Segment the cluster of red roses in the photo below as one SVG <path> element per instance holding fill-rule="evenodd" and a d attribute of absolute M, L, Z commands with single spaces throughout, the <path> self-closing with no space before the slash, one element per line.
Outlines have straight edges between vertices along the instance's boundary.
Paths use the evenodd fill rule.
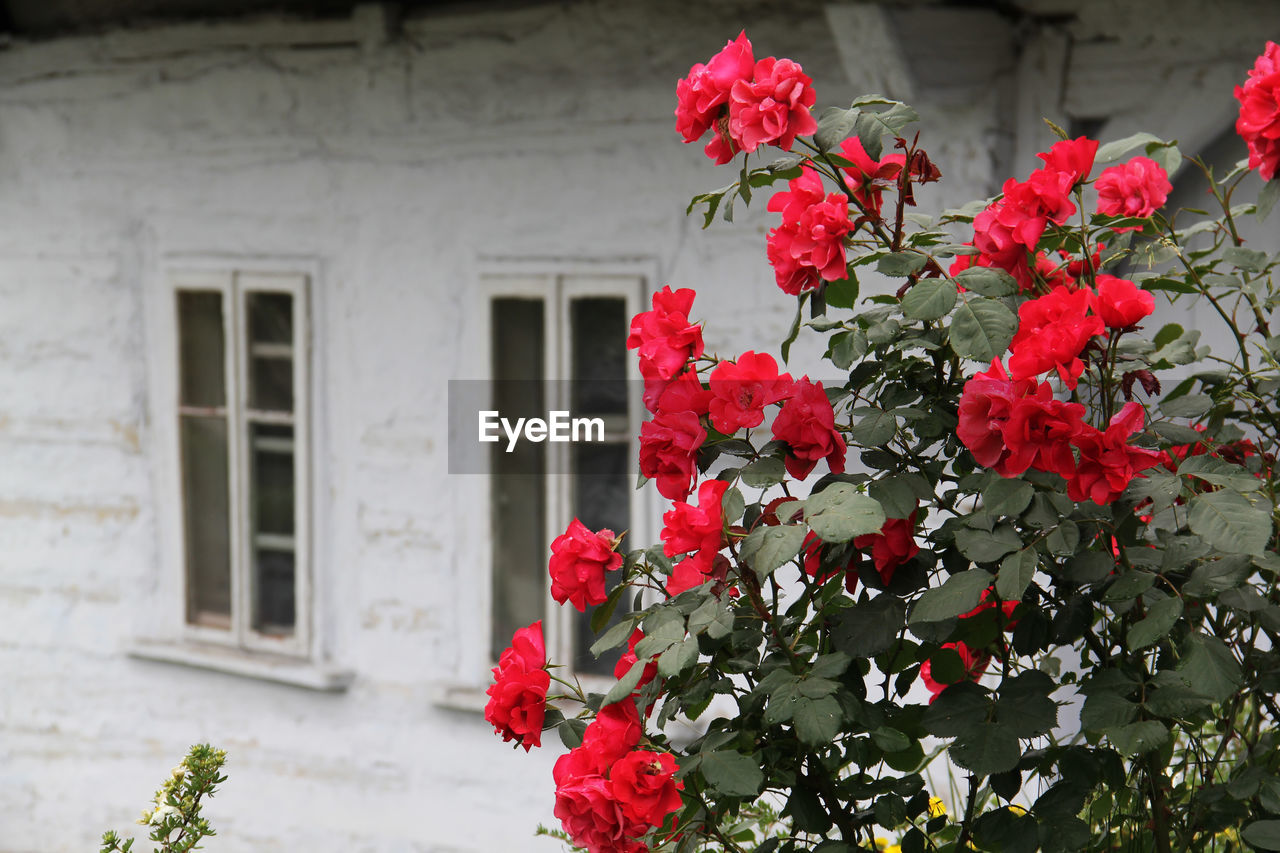
<path fill-rule="evenodd" d="M 635 702 L 628 699 L 601 708 L 587 727 L 581 744 L 557 760 L 552 771 L 557 790 L 554 812 L 574 844 L 594 853 L 644 853 L 648 848 L 637 839 L 653 827 L 662 827 L 668 816 L 680 807 L 683 783 L 674 778 L 677 768 L 672 754 L 639 748 L 643 730 Z"/>
<path fill-rule="evenodd" d="M 645 404 L 654 416 L 642 426 L 640 441 L 640 468 L 642 475 L 654 479 L 661 494 L 671 500 L 682 500 L 691 493 L 697 474 L 697 453 L 709 437 L 704 418 L 720 433 L 727 435 L 762 424 L 766 406 L 782 404 L 772 426 L 773 437 L 787 444 L 786 468 L 795 478 L 806 478 L 819 460 L 826 459 L 834 472 L 844 471 L 846 444 L 834 424 L 834 413 L 820 382 L 779 373 L 775 360 L 769 355 L 747 351 L 734 362 L 720 362 L 711 373 L 706 387 L 688 363 L 703 352 L 701 328 L 687 320 L 695 294 L 689 288 L 672 292 L 668 286 L 653 295 L 652 310 L 637 315 L 632 323 L 627 347 L 639 350 L 641 373 L 645 381 Z"/>
<path fill-rule="evenodd" d="M 1268 40 L 1262 55 L 1258 57 L 1243 86 L 1236 86 L 1235 97 L 1241 102 L 1235 129 L 1248 145 L 1250 169 L 1257 169 L 1263 180 L 1273 180 L 1280 171 L 1280 45 Z"/>
<path fill-rule="evenodd" d="M 883 583 L 887 585 L 891 582 L 896 569 L 913 559 L 921 551 L 914 537 L 918 513 L 912 511 L 907 518 L 888 518 L 879 532 L 854 537 L 852 543 L 855 550 L 844 568 L 823 567 L 824 543 L 815 533 L 808 533 L 803 543 L 802 560 L 805 572 L 821 585 L 843 571 L 845 588 L 851 594 L 855 591 L 858 578 L 858 564 L 863 554 L 870 553 L 872 563 Z M 771 509 L 789 498 L 780 498 L 770 504 Z M 765 513 L 765 521 L 770 524 L 769 513 Z M 777 523 L 776 516 L 771 523 Z"/>
<path fill-rule="evenodd" d="M 810 110 L 817 98 L 809 78 L 793 60 L 768 57 L 755 62 L 750 42 L 743 32 L 706 63 L 694 65 L 686 78 L 677 83 L 676 128 L 687 143 L 701 139 L 709 129 L 715 131 L 704 152 L 718 164 L 728 163 L 740 151 L 754 152 L 761 144 L 771 144 L 790 151 L 796 137 L 811 134 L 817 129 Z"/>
<path fill-rule="evenodd" d="M 1071 197 L 1091 174 L 1099 142 L 1082 137 L 1058 142 L 1048 151 L 1037 155 L 1046 165 L 1032 172 L 1025 181 L 1006 180 L 1000 197 L 975 217 L 973 244 L 979 254 L 959 257 L 950 270 L 953 275 L 974 265 L 999 268 L 1011 274 L 1025 293 L 1035 289 L 1037 277 L 1051 286 L 1069 284 L 1079 278 L 1087 266 L 1081 261 L 1062 268 L 1036 246 L 1050 222 L 1061 226 L 1078 210 Z M 1104 170 L 1095 183 L 1098 198 L 1097 212 L 1110 216 L 1148 217 L 1165 202 L 1172 187 L 1163 168 L 1149 158 L 1140 156 Z M 1136 226 L 1114 228 L 1118 232 L 1140 229 Z"/>

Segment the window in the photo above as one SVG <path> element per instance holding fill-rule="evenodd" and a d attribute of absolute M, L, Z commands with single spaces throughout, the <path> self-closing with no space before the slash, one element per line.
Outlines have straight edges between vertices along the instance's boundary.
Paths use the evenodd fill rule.
<path fill-rule="evenodd" d="M 490 564 L 490 657 L 496 659 L 517 629 L 542 618 L 550 657 L 559 662 L 570 662 L 576 672 L 611 674 L 616 657 L 596 659 L 589 653 L 591 611 L 584 615 L 550 599 L 547 566 L 550 542 L 576 517 L 592 530 L 630 531 L 622 548 L 637 540 L 638 497 L 635 488 L 635 439 L 639 427 L 636 383 L 625 343 L 631 317 L 637 312 L 644 279 L 635 275 L 551 274 L 537 276 L 491 275 L 485 277 L 492 408 L 506 417 L 548 417 L 553 410 L 603 420 L 603 440 L 560 443 L 522 441 L 509 453 L 502 443 L 489 446 Z"/>
<path fill-rule="evenodd" d="M 188 636 L 244 649 L 302 655 L 308 648 L 309 607 L 308 368 L 307 280 L 299 275 L 240 272 L 192 272 L 173 275 L 177 369 L 176 424 L 181 495 L 184 619 Z"/>

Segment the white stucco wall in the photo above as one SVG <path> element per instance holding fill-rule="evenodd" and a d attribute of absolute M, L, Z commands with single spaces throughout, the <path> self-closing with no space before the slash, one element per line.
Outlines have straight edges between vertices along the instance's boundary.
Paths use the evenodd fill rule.
<path fill-rule="evenodd" d="M 814 77 L 820 105 L 846 103 L 866 88 L 848 57 L 882 53 L 913 74 L 909 95 L 927 117 L 924 140 L 948 181 L 933 208 L 992 192 L 1016 146 L 1013 30 L 932 26 L 939 43 L 969 31 L 988 53 L 966 77 L 919 64 L 927 44 L 904 58 L 816 4 L 594 3 L 501 11 L 447 11 L 414 18 L 387 35 L 377 8 L 359 10 L 351 22 L 199 24 L 14 45 L 0 52 L 0 685 L 0 852 L 86 850 L 107 827 L 126 830 L 162 777 L 191 743 L 208 740 L 228 750 L 230 780 L 207 811 L 219 831 L 210 851 L 552 851 L 555 843 L 530 837 L 536 822 L 552 823 L 550 767 L 559 744 L 526 756 L 503 747 L 479 715 L 435 703 L 443 684 L 484 684 L 484 630 L 466 604 L 489 568 L 469 562 L 467 538 L 482 534 L 485 506 L 467 503 L 476 485 L 446 475 L 446 379 L 471 377 L 464 318 L 481 307 L 472 286 L 484 257 L 646 259 L 664 285 L 697 287 L 709 348 L 726 352 L 782 337 L 792 314 L 765 265 L 763 198 L 733 226 L 703 230 L 682 215 L 689 194 L 733 180 L 673 132 L 674 81 L 746 26 L 759 55 L 792 56 Z M 174 472 L 159 444 L 155 359 L 168 357 L 154 304 L 166 266 L 185 256 L 312 268 L 316 630 L 324 657 L 356 674 L 350 690 L 331 694 L 126 656 L 126 648 L 174 619 Z M 1044 82 L 1027 59 L 1020 85 Z"/>

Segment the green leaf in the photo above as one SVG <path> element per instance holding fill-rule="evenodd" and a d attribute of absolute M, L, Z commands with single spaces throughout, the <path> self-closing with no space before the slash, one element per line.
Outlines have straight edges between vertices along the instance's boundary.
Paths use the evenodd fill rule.
<path fill-rule="evenodd" d="M 860 111 L 855 108 L 851 109 L 844 109 L 836 107 L 829 107 L 824 110 L 819 118 L 813 139 L 820 151 L 826 152 L 837 148 L 841 142 L 852 134 Z"/>
<path fill-rule="evenodd" d="M 1188 522 L 1191 530 L 1215 548 L 1224 552 L 1258 555 L 1264 552 L 1272 531 L 1271 507 L 1260 499 L 1256 504 L 1240 494 L 1229 491 L 1217 491 L 1195 495 L 1189 503 Z"/>
<path fill-rule="evenodd" d="M 1150 143 L 1158 143 L 1163 144 L 1163 140 L 1147 132 L 1139 132 L 1127 137 L 1100 146 L 1095 155 L 1095 163 L 1107 163 L 1117 160 L 1132 150 Z"/>
<path fill-rule="evenodd" d="M 982 493 L 984 509 L 994 516 L 1017 516 L 1029 505 L 1034 494 L 1034 487 L 1024 480 L 1013 478 L 1000 478 L 993 481 Z"/>
<path fill-rule="evenodd" d="M 1258 490 L 1262 484 L 1261 479 L 1246 471 L 1243 467 L 1209 455 L 1199 455 L 1186 458 L 1179 466 L 1178 472 L 1179 476 L 1194 476 L 1212 485 L 1225 487 L 1237 492 L 1246 493 Z"/>
<path fill-rule="evenodd" d="M 1003 601 L 1020 601 L 1033 578 L 1038 564 L 1038 555 L 1034 548 L 1027 548 L 1005 557 L 1001 562 L 996 581 L 996 591 Z"/>
<path fill-rule="evenodd" d="M 688 624 L 688 630 L 690 634 L 699 634 L 704 632 L 712 639 L 718 639 L 728 635 L 732 630 L 734 618 L 732 612 L 718 596 L 709 596 L 689 617 Z"/>
<path fill-rule="evenodd" d="M 963 299 L 962 303 L 953 316 L 950 332 L 951 347 L 956 354 L 962 357 L 986 363 L 1006 352 L 1017 328 L 1017 318 L 1004 304 L 991 299 L 977 297 Z"/>
<path fill-rule="evenodd" d="M 1223 259 L 1237 268 L 1252 272 L 1261 272 L 1266 269 L 1268 257 L 1265 252 L 1237 246 L 1232 246 L 1223 250 Z"/>
<path fill-rule="evenodd" d="M 937 622 L 956 617 L 976 607 L 980 601 L 982 593 L 991 584 L 992 576 L 981 569 L 971 569 L 951 576 L 942 586 L 926 590 L 917 601 L 911 612 L 910 623 Z"/>
<path fill-rule="evenodd" d="M 817 699 L 802 698 L 796 701 L 792 716 L 792 723 L 801 742 L 813 746 L 830 744 L 839 732 L 842 721 L 842 711 L 839 703 L 832 695 Z"/>
<path fill-rule="evenodd" d="M 1017 766 L 1022 754 L 1017 735 L 1007 725 L 984 721 L 958 736 L 951 744 L 948 751 L 953 762 L 981 777 L 1010 770 Z"/>
<path fill-rule="evenodd" d="M 1167 635 L 1183 612 L 1183 600 L 1176 596 L 1170 596 L 1151 605 L 1143 619 L 1132 626 L 1129 630 L 1126 639 L 1129 651 L 1136 651 L 1152 645 Z"/>
<path fill-rule="evenodd" d="M 702 755 L 702 759 L 699 766 L 704 778 L 710 786 L 725 796 L 754 797 L 758 792 L 764 780 L 763 773 L 755 758 L 735 751 L 725 750 L 716 750 Z"/>
<path fill-rule="evenodd" d="M 1186 684 L 1203 695 L 1220 702 L 1232 696 L 1244 681 L 1241 667 L 1230 651 L 1221 640 L 1198 633 L 1188 636 L 1182 659 L 1176 669 Z"/>
<path fill-rule="evenodd" d="M 883 148 L 882 137 L 886 134 L 898 136 L 906 124 L 919 118 L 913 109 L 899 102 L 893 102 L 889 110 L 881 112 L 861 111 L 855 121 L 855 130 L 868 156 L 874 159 L 880 159 Z"/>
<path fill-rule="evenodd" d="M 886 520 L 884 512 L 879 503 L 872 498 L 857 491 L 851 483 L 836 482 L 805 500 L 805 520 L 816 534 L 825 541 L 839 543 L 849 541 L 857 536 L 879 532 Z"/>
<path fill-rule="evenodd" d="M 614 684 L 605 696 L 601 703 L 601 708 L 621 701 L 628 700 L 639 682 L 645 667 L 649 661 L 645 658 L 641 658 L 636 661 L 622 678 Z"/>
<path fill-rule="evenodd" d="M 1198 597 L 1211 597 L 1216 593 L 1224 592 L 1239 586 L 1253 570 L 1247 555 L 1227 555 L 1217 559 L 1209 561 L 1197 567 L 1183 588 L 1183 594 Z"/>
<path fill-rule="evenodd" d="M 835 308 L 852 309 L 856 303 L 859 293 L 859 283 L 856 277 L 850 272 L 848 278 L 828 283 L 824 291 L 824 296 L 828 305 Z"/>
<path fill-rule="evenodd" d="M 1015 529 L 1008 525 L 1000 525 L 989 532 L 984 530 L 971 528 L 960 528 L 956 533 L 956 546 L 964 556 L 975 562 L 982 563 L 994 562 L 1005 555 L 1022 548 L 1023 544 Z"/>
<path fill-rule="evenodd" d="M 796 525 L 764 526 L 756 529 L 743 541 L 740 552 L 759 577 L 764 578 L 781 566 L 795 558 L 802 548 L 806 532 L 803 527 Z"/>
<path fill-rule="evenodd" d="M 591 654 L 598 658 L 606 651 L 613 649 L 627 642 L 635 626 L 635 619 L 626 619 L 613 626 L 590 647 Z"/>
<path fill-rule="evenodd" d="M 1213 406 L 1213 400 L 1206 395 L 1198 394 L 1189 394 L 1161 402 L 1160 407 L 1161 412 L 1167 416 L 1193 419 L 1198 418 L 1207 413 Z"/>
<path fill-rule="evenodd" d="M 1138 705 L 1113 692 L 1097 692 L 1089 695 L 1082 708 L 1080 717 L 1081 725 L 1087 731 L 1101 732 L 1127 725 L 1135 719 L 1139 709 Z"/>
<path fill-rule="evenodd" d="M 954 737 L 969 731 L 987 719 L 992 706 L 985 690 L 976 684 L 967 681 L 949 686 L 926 708 L 921 723 L 928 733 L 941 737 Z"/>
<path fill-rule="evenodd" d="M 735 487 L 731 487 L 723 494 L 721 504 L 724 523 L 732 524 L 741 518 L 745 509 L 745 501 L 740 491 Z"/>
<path fill-rule="evenodd" d="M 873 410 L 861 417 L 857 423 L 853 425 L 850 433 L 855 442 L 865 447 L 883 446 L 892 440 L 897 430 L 897 420 L 893 414 L 879 410 Z"/>
<path fill-rule="evenodd" d="M 741 478 L 744 484 L 753 488 L 767 488 L 782 482 L 786 475 L 784 461 L 776 457 L 763 457 L 745 466 L 741 472 Z"/>
<path fill-rule="evenodd" d="M 997 719 L 1012 730 L 1018 736 L 1024 738 L 1038 737 L 1051 731 L 1057 724 L 1058 705 L 1050 696 L 1057 686 L 1048 675 L 1037 670 L 1028 670 L 1015 677 L 1007 679 L 1001 684 L 997 704 Z"/>
<path fill-rule="evenodd" d="M 926 321 L 938 319 L 946 315 L 955 307 L 957 300 L 957 291 L 955 286 L 950 280 L 943 278 L 925 278 L 916 282 L 904 296 L 901 303 L 903 314 L 910 319 Z M 915 256 L 923 258 L 922 254 Z"/>
<path fill-rule="evenodd" d="M 1265 221 L 1280 198 L 1280 179 L 1275 178 L 1267 182 L 1259 193 L 1256 205 L 1256 215 L 1260 221 Z"/>
<path fill-rule="evenodd" d="M 874 743 L 882 750 L 887 753 L 898 753 L 910 748 L 911 742 L 909 738 L 898 730 L 885 726 L 881 726 L 871 730 L 870 735 Z"/>
<path fill-rule="evenodd" d="M 910 275 L 917 272 L 927 264 L 928 256 L 918 252 L 905 251 L 892 253 L 880 257 L 877 263 L 877 271 L 882 274 L 894 277 Z"/>
<path fill-rule="evenodd" d="M 1169 731 L 1163 723 L 1148 720 L 1137 722 L 1111 729 L 1107 733 L 1108 738 L 1118 751 L 1127 756 L 1137 756 L 1162 747 L 1169 740 Z"/>
<path fill-rule="evenodd" d="M 660 655 L 657 662 L 658 674 L 665 678 L 673 677 L 691 668 L 697 663 L 699 656 L 698 639 L 692 635 L 680 643 L 669 648 Z"/>
<path fill-rule="evenodd" d="M 1242 832 L 1242 838 L 1256 848 L 1272 851 L 1280 850 L 1280 820 L 1257 820 L 1247 825 Z M 1271 181 L 1272 185 L 1278 181 Z"/>
<path fill-rule="evenodd" d="M 780 351 L 785 364 L 788 361 L 790 349 L 797 338 L 802 325 L 803 313 L 803 309 L 809 295 L 808 290 L 800 295 L 798 299 L 796 313 L 787 337 L 781 345 Z"/>
<path fill-rule="evenodd" d="M 1102 599 L 1109 602 L 1122 602 L 1137 598 L 1151 588 L 1155 581 L 1156 575 L 1150 572 L 1131 570 L 1117 576 L 1107 588 Z"/>
<path fill-rule="evenodd" d="M 954 277 L 955 281 L 966 290 L 988 297 L 999 297 L 1011 295 L 1018 292 L 1018 285 L 1016 279 L 1004 270 L 990 267 L 976 266 L 963 270 Z"/>
<path fill-rule="evenodd" d="M 855 605 L 840 612 L 833 630 L 833 640 L 836 648 L 854 657 L 867 658 L 880 654 L 892 648 L 897 641 L 904 624 L 907 608 L 905 601 L 889 594 L 882 594 L 866 602 Z"/>
<path fill-rule="evenodd" d="M 917 508 L 918 494 L 913 485 L 913 475 L 900 475 L 887 477 L 872 482 L 869 486 L 869 493 L 881 506 L 888 518 L 906 519 Z"/>

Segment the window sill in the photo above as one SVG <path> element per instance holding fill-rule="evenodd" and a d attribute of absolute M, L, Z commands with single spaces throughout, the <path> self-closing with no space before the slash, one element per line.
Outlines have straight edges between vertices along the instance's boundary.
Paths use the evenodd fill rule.
<path fill-rule="evenodd" d="M 489 700 L 485 687 L 458 683 L 440 685 L 437 690 L 433 701 L 436 706 L 452 710 L 477 713 L 482 713 Z"/>
<path fill-rule="evenodd" d="M 226 673 L 323 692 L 344 692 L 355 678 L 353 671 L 280 656 L 254 653 L 204 644 L 192 644 L 147 640 L 138 640 L 126 650 L 129 656 L 137 659 L 174 664 Z"/>

